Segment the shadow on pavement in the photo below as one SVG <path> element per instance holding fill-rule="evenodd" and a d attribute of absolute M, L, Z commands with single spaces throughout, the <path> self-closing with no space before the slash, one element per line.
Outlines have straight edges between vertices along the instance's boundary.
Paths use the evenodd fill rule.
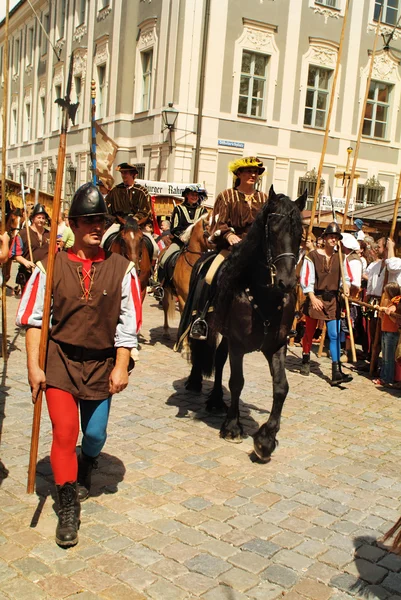
<path fill-rule="evenodd" d="M 126 470 L 122 461 L 115 456 L 105 453 L 101 453 L 98 459 L 98 468 L 93 470 L 90 497 L 98 497 L 104 494 L 115 494 L 118 490 L 118 484 L 123 481 Z M 35 490 L 38 497 L 39 501 L 32 518 L 30 526 L 35 528 L 39 520 L 46 500 L 50 496 L 54 503 L 53 508 L 55 511 L 56 501 L 56 493 L 50 461 L 50 456 L 47 456 L 38 462 L 36 472 L 36 483 Z"/>
<path fill-rule="evenodd" d="M 331 586 L 354 596 L 368 599 L 375 598 L 381 600 L 392 598 L 400 598 L 401 588 L 401 556 L 395 554 L 387 547 L 372 536 L 361 536 L 353 539 L 355 550 L 354 562 L 349 565 L 349 572 L 335 576 L 330 582 Z"/>
<path fill-rule="evenodd" d="M 176 392 L 167 399 L 166 404 L 170 406 L 175 406 L 179 409 L 176 417 L 181 418 L 192 418 L 196 420 L 201 420 L 211 427 L 219 430 L 225 418 L 225 415 L 206 411 L 206 396 L 212 391 L 213 381 L 203 381 L 203 388 L 202 392 L 198 394 L 185 389 L 186 378 L 183 379 L 175 380 L 173 383 Z M 268 413 L 269 411 L 261 409 L 255 406 L 247 404 L 240 400 L 240 419 L 246 436 L 252 436 L 259 429 L 259 425 L 254 419 L 251 414 L 251 408 L 261 413 Z M 228 399 L 230 394 L 224 386 L 223 390 L 226 400 Z"/>

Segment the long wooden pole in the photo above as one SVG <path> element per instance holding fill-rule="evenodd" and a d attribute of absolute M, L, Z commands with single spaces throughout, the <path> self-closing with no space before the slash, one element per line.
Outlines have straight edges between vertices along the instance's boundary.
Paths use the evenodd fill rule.
<path fill-rule="evenodd" d="M 1 191 L 1 208 L 2 212 L 1 229 L 1 233 L 4 234 L 6 225 L 6 163 L 7 141 L 7 126 L 8 104 L 8 57 L 9 55 L 8 50 L 9 44 L 8 40 L 9 36 L 9 0 L 6 1 L 5 35 L 3 49 L 3 115 L 2 150 L 2 168 Z M 4 263 L 3 268 L 2 289 L 2 356 L 4 361 L 7 362 L 8 358 L 7 335 L 7 321 L 6 298 L 6 272 Z"/>
<path fill-rule="evenodd" d="M 61 202 L 61 193 L 63 180 L 66 149 L 66 138 L 69 120 L 70 98 L 72 76 L 73 58 L 72 54 L 70 62 L 69 75 L 65 99 L 61 101 L 63 108 L 63 115 L 58 152 L 57 167 L 52 212 L 52 220 L 50 232 L 49 250 L 46 273 L 46 282 L 42 323 L 39 352 L 39 365 L 41 369 L 45 369 L 50 321 L 54 266 L 56 254 L 56 247 L 58 223 L 58 216 L 60 212 Z M 40 391 L 34 407 L 28 475 L 27 490 L 28 493 L 33 493 L 35 486 L 36 468 L 39 440 L 40 423 L 43 393 Z"/>
<path fill-rule="evenodd" d="M 343 47 L 344 36 L 349 8 L 349 0 L 347 0 L 345 9 L 337 59 L 334 73 L 332 87 L 328 112 L 321 156 L 318 170 L 316 188 L 313 202 L 308 230 L 308 237 L 310 237 L 313 228 L 316 211 L 317 202 L 319 194 L 323 167 L 326 152 L 329 133 L 330 129 L 330 125 L 336 91 L 336 87 Z"/>
<path fill-rule="evenodd" d="M 21 174 L 20 179 L 21 189 L 21 193 L 23 202 L 23 207 L 25 223 L 27 236 L 28 249 L 29 253 L 30 261 L 33 262 L 33 256 L 31 240 L 30 235 L 30 230 L 28 217 L 26 205 L 25 190 L 25 185 L 24 178 Z"/>
<path fill-rule="evenodd" d="M 376 29 L 368 76 L 366 86 L 364 101 L 362 109 L 360 122 L 357 140 L 355 149 L 350 177 L 348 184 L 347 194 L 341 230 L 344 231 L 345 229 L 350 200 L 352 192 L 356 169 L 363 129 L 367 104 L 374 62 L 377 44 L 380 31 L 382 9 L 382 5 L 380 11 Z"/>
<path fill-rule="evenodd" d="M 369 373 L 372 377 L 376 369 L 377 362 L 380 352 L 381 322 L 380 319 L 377 318 L 374 341 L 372 347 Z M 389 238 L 393 240 L 396 226 L 401 193 L 401 171 L 397 188 L 397 193 L 394 206 L 393 217 L 390 231 Z M 383 289 L 380 304 L 382 304 L 383 300 L 384 292 L 384 288 L 387 283 L 388 279 L 388 273 L 387 268 L 384 276 Z"/>
<path fill-rule="evenodd" d="M 344 295 L 344 299 L 345 305 L 347 322 L 348 326 L 352 357 L 353 362 L 356 362 L 357 358 L 356 357 L 356 352 L 353 331 L 352 322 L 350 313 L 350 309 L 348 296 Z M 344 291 L 346 283 L 345 279 L 343 259 L 343 255 L 341 246 L 341 242 L 339 242 L 338 247 L 341 277 Z"/>

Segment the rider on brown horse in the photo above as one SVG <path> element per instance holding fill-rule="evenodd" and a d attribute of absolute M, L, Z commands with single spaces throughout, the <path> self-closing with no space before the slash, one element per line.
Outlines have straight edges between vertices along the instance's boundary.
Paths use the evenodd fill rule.
<path fill-rule="evenodd" d="M 181 192 L 184 199 L 183 204 L 176 205 L 172 213 L 170 234 L 173 242 L 163 254 L 158 265 L 157 278 L 158 283 L 153 290 L 155 298 L 159 300 L 163 299 L 163 289 L 162 287 L 166 277 L 165 269 L 168 262 L 172 259 L 173 255 L 177 255 L 184 246 L 183 236 L 189 227 L 199 220 L 203 215 L 207 213 L 207 209 L 202 206 L 202 202 L 207 196 L 206 190 L 196 185 L 189 185 Z"/>

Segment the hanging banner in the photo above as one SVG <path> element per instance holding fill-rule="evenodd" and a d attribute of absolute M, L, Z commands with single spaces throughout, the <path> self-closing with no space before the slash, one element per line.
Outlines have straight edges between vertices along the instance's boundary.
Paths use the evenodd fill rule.
<path fill-rule="evenodd" d="M 337 211 L 344 213 L 345 206 L 346 202 L 346 198 L 340 197 L 342 198 L 333 197 L 333 201 L 334 209 Z M 320 200 L 319 210 L 325 210 L 332 211 L 332 205 L 330 196 L 322 196 Z M 355 211 L 355 203 L 352 197 L 349 204 L 349 212 Z"/>

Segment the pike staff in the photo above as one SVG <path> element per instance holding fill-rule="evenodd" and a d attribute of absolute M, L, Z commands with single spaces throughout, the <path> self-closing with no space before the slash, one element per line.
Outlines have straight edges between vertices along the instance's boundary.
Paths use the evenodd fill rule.
<path fill-rule="evenodd" d="M 51 311 L 52 288 L 56 247 L 58 221 L 57 217 L 60 211 L 61 201 L 61 192 L 63 179 L 66 149 L 66 138 L 69 120 L 74 124 L 78 103 L 72 104 L 70 98 L 73 68 L 73 52 L 70 59 L 68 80 L 64 99 L 58 98 L 55 102 L 61 106 L 63 113 L 58 152 L 57 167 L 52 212 L 52 218 L 49 245 L 50 250 L 48 256 L 45 294 L 39 353 L 39 364 L 41 369 L 45 369 Z M 40 390 L 34 406 L 29 466 L 28 471 L 27 493 L 34 493 L 39 437 L 43 390 Z"/>
<path fill-rule="evenodd" d="M 1 226 L 1 234 L 4 234 L 6 223 L 6 161 L 7 139 L 7 122 L 8 100 L 8 53 L 9 45 L 8 41 L 9 35 L 9 0 L 6 1 L 5 36 L 3 48 L 3 112 L 2 156 L 1 202 L 1 209 L 2 213 Z M 6 363 L 8 359 L 7 338 L 7 322 L 6 299 L 6 272 L 4 263 L 3 268 L 2 295 L 2 357 Z"/>
<path fill-rule="evenodd" d="M 21 195 L 22 195 L 23 209 L 26 228 L 29 257 L 32 264 L 34 262 L 33 257 L 30 233 L 29 223 L 27 211 L 25 193 L 25 186 L 24 179 L 23 175 L 20 175 Z"/>
<path fill-rule="evenodd" d="M 92 180 L 95 186 L 97 183 L 97 172 L 96 149 L 96 83 L 94 79 L 91 82 L 91 152 L 92 174 Z"/>

